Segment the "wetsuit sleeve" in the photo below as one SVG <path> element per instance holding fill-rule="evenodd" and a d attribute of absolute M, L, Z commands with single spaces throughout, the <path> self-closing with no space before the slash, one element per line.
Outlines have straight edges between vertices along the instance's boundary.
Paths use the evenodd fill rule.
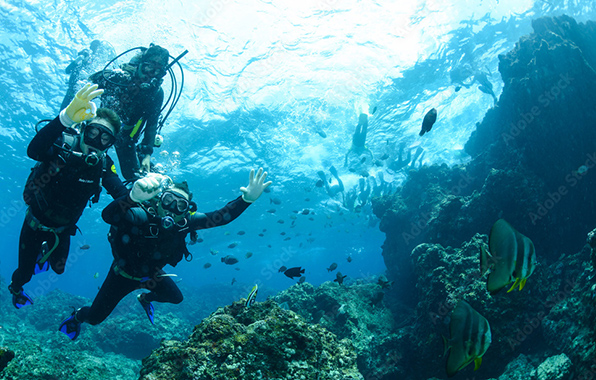
<path fill-rule="evenodd" d="M 53 145 L 58 139 L 62 137 L 62 133 L 65 131 L 66 127 L 60 122 L 59 117 L 57 117 L 42 128 L 34 137 L 29 144 L 27 150 L 27 155 L 31 158 L 37 161 L 43 161 L 51 159 L 55 156 L 54 148 Z"/>
<path fill-rule="evenodd" d="M 104 172 L 102 182 L 103 186 L 112 197 L 112 198 L 116 199 L 121 197 L 127 195 L 129 191 L 123 183 L 116 171 L 115 165 L 113 161 L 110 157 L 106 155 L 106 171 Z"/>
<path fill-rule="evenodd" d="M 132 201 L 128 194 L 113 200 L 102 212 L 102 217 L 107 224 L 116 225 L 124 221 L 126 221 L 135 225 L 141 225 L 147 221 L 147 214 L 136 202 Z"/>
<path fill-rule="evenodd" d="M 250 203 L 244 201 L 241 196 L 227 204 L 221 209 L 207 213 L 196 213 L 190 216 L 189 227 L 193 230 L 206 229 L 215 227 L 225 225 L 234 220 L 244 212 L 249 207 Z"/>
<path fill-rule="evenodd" d="M 148 116 L 147 116 L 143 139 L 140 145 L 139 144 L 140 153 L 144 155 L 152 155 L 156 133 L 157 133 L 158 122 L 161 108 L 163 103 L 164 95 L 163 89 L 160 87 L 155 96 L 150 110 L 147 111 Z"/>

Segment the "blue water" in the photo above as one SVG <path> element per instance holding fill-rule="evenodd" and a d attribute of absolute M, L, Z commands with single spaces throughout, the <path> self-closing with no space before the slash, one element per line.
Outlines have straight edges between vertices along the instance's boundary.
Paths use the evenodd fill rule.
<path fill-rule="evenodd" d="M 476 84 L 456 92 L 457 73 L 468 70 L 486 72 L 498 97 L 503 85 L 498 70 L 498 55 L 509 51 L 520 37 L 531 32 L 531 18 L 567 13 L 581 22 L 595 17 L 594 1 L 459 1 L 449 5 L 433 1 L 391 2 L 318 0 L 301 2 L 235 1 L 109 1 L 97 2 L 53 1 L 0 1 L 0 163 L 0 223 L 3 249 L 0 258 L 0 275 L 8 280 L 16 266 L 18 238 L 25 210 L 21 195 L 32 162 L 24 152 L 34 133 L 33 125 L 39 120 L 56 116 L 69 79 L 63 70 L 94 38 L 109 42 L 117 53 L 153 42 L 168 48 L 173 57 L 188 49 L 189 53 L 181 60 L 185 78 L 183 96 L 163 130 L 165 144 L 154 156 L 176 179 L 188 181 L 201 211 L 212 211 L 239 195 L 239 187 L 247 185 L 249 169 L 264 166 L 273 182 L 272 188 L 231 225 L 203 232 L 203 242 L 189 247 L 194 259 L 165 270 L 177 274 L 186 285 L 230 284 L 234 277 L 241 288 L 256 283 L 277 291 L 296 283 L 276 271 L 281 265 L 305 267 L 307 281 L 317 285 L 336 277 L 325 269 L 334 261 L 349 279 L 369 279 L 385 270 L 381 247 L 385 238 L 368 204 L 358 213 L 343 208 L 339 196 L 331 199 L 316 183 L 317 171 L 336 166 L 348 190 L 358 185 L 358 177 L 342 165 L 362 106 L 378 107 L 370 121 L 367 145 L 378 158 L 390 145 L 424 149 L 423 164 L 458 164 L 468 159 L 462 148 L 476 124 L 493 104 L 492 97 L 478 90 Z M 33 279 L 42 292 L 55 288 L 93 298 L 106 273 L 112 258 L 106 236 L 108 228 L 99 215 L 111 198 L 104 193 L 100 203 L 86 210 L 78 225 L 82 232 L 73 238 L 68 270 L 60 277 L 47 273 Z M 380 172 L 395 188 L 405 179 L 405 173 L 380 166 L 371 168 L 370 174 L 377 179 Z M 423 114 L 434 106 L 440 116 L 431 133 L 418 137 Z M 237 256 L 241 262 L 231 267 L 219 261 L 228 253 Z M 309 216 L 294 212 L 309 209 Z M 459 78 L 469 84 L 470 75 Z M 77 249 L 87 243 L 89 250 Z M 250 250 L 252 258 L 243 258 Z"/>

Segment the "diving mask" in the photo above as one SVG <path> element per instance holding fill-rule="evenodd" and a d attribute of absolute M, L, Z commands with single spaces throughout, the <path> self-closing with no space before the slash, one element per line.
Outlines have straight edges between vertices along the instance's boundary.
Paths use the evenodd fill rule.
<path fill-rule="evenodd" d="M 103 125 L 98 123 L 89 123 L 84 126 L 83 131 L 83 140 L 85 144 L 92 147 L 102 151 L 106 150 L 114 144 L 116 139 L 114 135 L 110 129 Z"/>

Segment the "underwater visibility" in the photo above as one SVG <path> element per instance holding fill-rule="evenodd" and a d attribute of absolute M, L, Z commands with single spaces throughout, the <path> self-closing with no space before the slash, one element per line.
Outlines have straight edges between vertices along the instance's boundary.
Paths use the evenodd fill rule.
<path fill-rule="evenodd" d="M 70 379 L 209 380 L 361 380 L 512 379 L 561 380 L 596 379 L 596 128 L 596 0 L 484 0 L 475 2 L 315 0 L 306 2 L 109 0 L 95 3 L 20 1 L 0 2 L 1 85 L 0 218 L 4 248 L 0 258 L 0 380 Z"/>

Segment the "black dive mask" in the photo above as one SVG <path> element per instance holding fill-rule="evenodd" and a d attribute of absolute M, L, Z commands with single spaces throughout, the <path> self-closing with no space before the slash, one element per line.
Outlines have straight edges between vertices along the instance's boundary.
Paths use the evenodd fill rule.
<path fill-rule="evenodd" d="M 171 212 L 177 215 L 182 215 L 187 212 L 190 208 L 190 202 L 186 199 L 170 191 L 164 191 L 160 199 L 160 203 L 163 209 Z"/>
<path fill-rule="evenodd" d="M 84 126 L 83 133 L 83 140 L 86 145 L 90 146 L 99 150 L 104 151 L 111 147 L 115 142 L 116 139 L 112 131 L 103 125 L 98 123 L 89 123 Z"/>

